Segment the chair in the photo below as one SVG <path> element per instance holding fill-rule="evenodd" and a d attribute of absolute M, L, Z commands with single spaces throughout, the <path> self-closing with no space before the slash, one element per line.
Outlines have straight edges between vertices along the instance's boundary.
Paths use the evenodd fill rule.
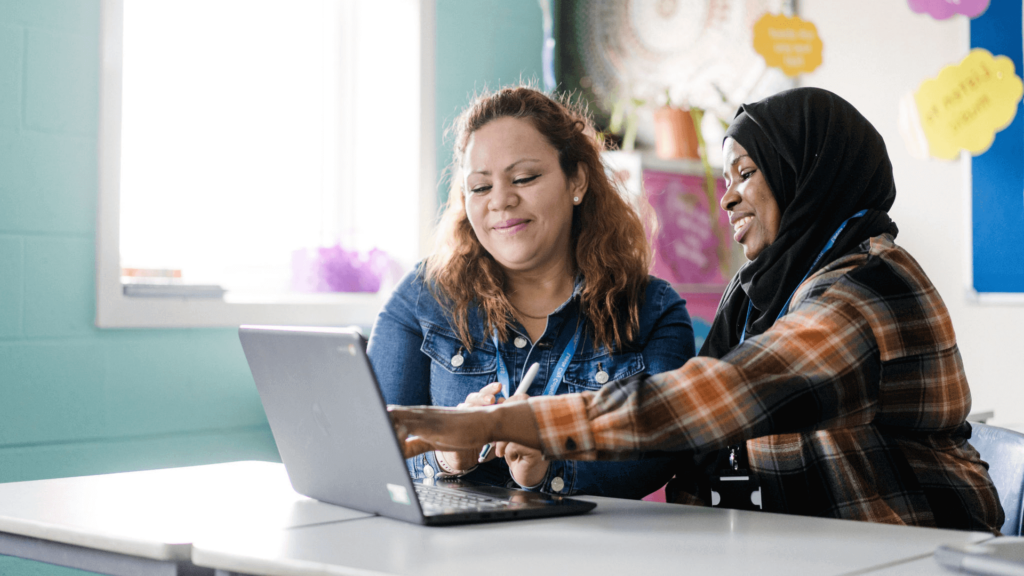
<path fill-rule="evenodd" d="M 1007 429 L 975 422 L 971 422 L 973 433 L 969 442 L 979 453 L 982 459 L 989 464 L 989 473 L 996 487 L 1005 515 L 1005 521 L 1000 531 L 1007 536 L 1021 536 L 1024 520 L 1024 508 L 1021 503 L 1024 498 L 1024 434 Z"/>

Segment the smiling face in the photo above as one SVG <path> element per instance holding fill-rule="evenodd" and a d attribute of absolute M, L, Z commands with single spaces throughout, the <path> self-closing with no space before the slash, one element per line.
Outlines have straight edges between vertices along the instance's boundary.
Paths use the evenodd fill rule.
<path fill-rule="evenodd" d="M 581 169 L 574 179 L 567 179 L 559 164 L 557 151 L 529 120 L 506 117 L 489 122 L 474 132 L 468 141 L 462 166 L 465 207 L 471 225 L 482 246 L 508 271 L 529 271 L 560 268 L 568 271 L 571 251 L 570 237 L 574 205 L 581 203 L 586 192 L 586 179 Z"/>
<path fill-rule="evenodd" d="M 727 211 L 733 228 L 733 239 L 743 246 L 744 254 L 749 260 L 753 260 L 768 246 L 774 241 L 778 233 L 781 216 L 777 203 L 760 169 L 756 166 L 744 147 L 732 138 L 727 138 L 723 146 L 724 176 L 727 188 L 720 204 L 722 208 Z"/>

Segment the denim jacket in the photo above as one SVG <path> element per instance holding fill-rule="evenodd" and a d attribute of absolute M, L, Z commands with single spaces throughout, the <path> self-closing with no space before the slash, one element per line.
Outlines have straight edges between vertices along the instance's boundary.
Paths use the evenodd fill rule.
<path fill-rule="evenodd" d="M 444 310 L 424 283 L 421 264 L 401 281 L 378 316 L 369 340 L 368 353 L 387 404 L 454 406 L 489 383 L 498 381 L 494 339 L 483 331 L 483 323 L 477 309 L 470 310 L 469 321 L 474 345 L 471 353 L 461 343 Z M 555 393 L 559 394 L 596 390 L 608 382 L 646 372 L 654 374 L 677 369 L 695 354 L 693 330 L 684 302 L 666 281 L 651 277 L 640 312 L 639 337 L 619 350 L 595 349 L 589 333 L 584 329 L 570 363 Z M 673 472 L 673 456 L 662 453 L 658 455 L 638 455 L 639 460 L 617 462 L 551 461 L 545 479 L 533 489 L 561 495 L 582 494 L 639 499 L 667 483 Z M 578 298 L 583 286 L 583 279 L 577 281 L 573 295 L 549 316 L 543 336 L 533 343 L 522 324 L 512 323 L 507 340 L 498 346 L 509 374 L 510 386 L 514 392 L 529 365 L 537 361 L 541 368 L 528 392 L 532 396 L 542 394 L 559 358 L 575 334 L 580 318 Z M 493 485 L 516 487 L 504 459 L 495 458 L 466 475 L 467 480 Z M 407 460 L 413 478 L 432 478 L 440 469 L 432 452 Z"/>

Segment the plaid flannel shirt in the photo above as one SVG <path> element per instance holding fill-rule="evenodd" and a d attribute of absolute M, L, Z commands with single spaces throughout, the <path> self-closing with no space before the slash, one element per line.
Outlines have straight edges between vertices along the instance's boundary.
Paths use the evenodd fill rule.
<path fill-rule="evenodd" d="M 763 509 L 768 511 L 899 524 L 997 531 L 1003 522 L 1003 512 L 985 464 L 968 441 L 971 399 L 949 314 L 938 293 L 916 261 L 887 235 L 880 235 L 815 273 L 798 288 L 789 312 L 763 334 L 749 338 L 720 360 L 698 356 L 674 371 L 652 376 L 643 375 L 610 383 L 598 392 L 533 398 L 529 401 L 540 429 L 545 457 L 564 459 L 619 459 L 654 450 L 687 450 L 699 455 L 745 441 L 750 469 L 761 481 Z"/>

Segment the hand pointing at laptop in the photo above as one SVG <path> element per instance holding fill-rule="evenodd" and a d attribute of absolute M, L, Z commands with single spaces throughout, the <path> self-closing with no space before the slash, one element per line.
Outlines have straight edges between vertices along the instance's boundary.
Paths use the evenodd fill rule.
<path fill-rule="evenodd" d="M 440 462 L 455 470 L 462 471 L 469 471 L 479 463 L 489 461 L 496 456 L 505 458 L 512 476 L 521 487 L 532 487 L 541 483 L 546 475 L 549 464 L 544 460 L 540 451 L 517 443 L 498 442 L 485 445 L 479 454 L 472 450 L 438 451 L 437 455 Z M 508 399 L 499 396 L 502 392 L 502 385 L 497 382 L 489 384 L 477 392 L 469 394 L 464 402 L 457 408 L 482 407 L 505 403 L 524 402 L 527 398 L 527 392 L 540 366 L 535 363 L 530 366 L 515 393 Z"/>

